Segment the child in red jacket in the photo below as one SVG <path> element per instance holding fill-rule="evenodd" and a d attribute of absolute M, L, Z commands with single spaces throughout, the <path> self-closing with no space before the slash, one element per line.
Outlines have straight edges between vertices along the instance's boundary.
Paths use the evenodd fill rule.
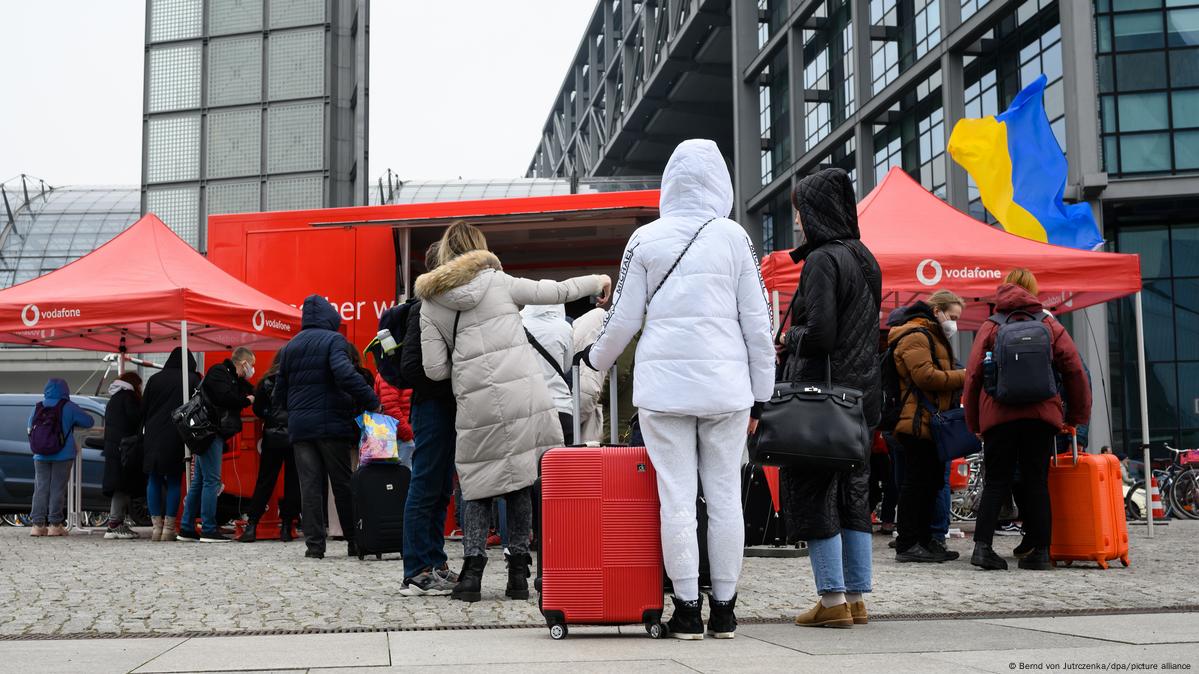
<path fill-rule="evenodd" d="M 381 403 L 382 413 L 397 419 L 398 423 L 397 430 L 398 439 L 402 442 L 413 442 L 413 432 L 409 423 L 411 390 L 407 389 L 399 389 L 387 383 L 380 374 L 375 374 L 374 389 Z"/>

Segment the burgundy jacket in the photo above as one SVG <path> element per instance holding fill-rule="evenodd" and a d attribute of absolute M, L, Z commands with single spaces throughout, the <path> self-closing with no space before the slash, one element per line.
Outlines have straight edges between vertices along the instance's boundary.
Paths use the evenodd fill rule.
<path fill-rule="evenodd" d="M 987 350 L 993 352 L 998 326 L 990 321 L 984 323 L 978 332 L 968 361 L 963 402 L 969 427 L 974 433 L 984 433 L 999 425 L 1018 420 L 1039 419 L 1057 428 L 1064 422 L 1074 427 L 1089 421 L 1092 400 L 1089 382 L 1075 344 L 1063 326 L 1051 317 L 1044 314 L 1041 302 L 1020 286 L 1005 284 L 998 289 L 996 310 L 1001 314 L 1021 310 L 1034 315 L 1045 315 L 1042 319 L 1051 330 L 1054 366 L 1061 378 L 1069 412 L 1068 418 L 1064 418 L 1062 396 L 1058 396 L 1039 403 L 1016 406 L 999 403 L 987 394 L 983 386 L 983 363 Z"/>
<path fill-rule="evenodd" d="M 409 423 L 411 391 L 407 389 L 401 390 L 388 384 L 380 375 L 376 373 L 374 384 L 376 394 L 380 400 L 382 412 L 398 420 L 397 435 L 402 442 L 413 441 L 413 432 Z"/>

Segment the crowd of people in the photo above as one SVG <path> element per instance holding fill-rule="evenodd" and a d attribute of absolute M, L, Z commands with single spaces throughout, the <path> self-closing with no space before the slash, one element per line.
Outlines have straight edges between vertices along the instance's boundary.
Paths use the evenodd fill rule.
<path fill-rule="evenodd" d="M 970 563 L 988 571 L 1008 567 L 992 545 L 996 524 L 1018 478 L 1026 537 L 1016 551 L 1022 569 L 1047 569 L 1051 522 L 1046 475 L 1056 436 L 1086 422 L 1091 407 L 1089 382 L 1070 334 L 1041 307 L 1033 274 L 1017 269 L 996 289 L 993 313 L 1047 325 L 1060 395 L 1022 405 L 997 400 L 986 380 L 1001 323 L 983 323 L 963 368 L 953 346 L 967 301 L 947 289 L 894 311 L 881 332 L 882 276 L 878 263 L 860 238 L 853 184 L 845 171 L 825 168 L 799 181 L 792 194 L 797 245 L 791 257 L 803 266 L 798 291 L 776 332 L 753 244 L 742 227 L 728 217 L 734 197 L 728 170 L 714 142 L 697 140 L 679 145 L 662 175 L 660 219 L 636 230 L 626 246 L 617 283 L 602 275 L 535 281 L 508 275 L 480 229 L 459 221 L 429 248 L 409 306 L 398 370 L 409 388 L 398 390 L 362 367 L 357 351 L 339 332 L 340 317 L 330 302 L 314 294 L 302 303 L 302 329 L 279 353 L 255 388 L 255 355 L 243 347 L 199 377 L 194 356 L 177 349 L 146 385 L 132 372 L 113 381 L 106 419 L 104 489 L 113 498 L 107 538 L 135 538 L 126 521 L 131 496 L 146 491 L 155 540 L 225 542 L 216 514 L 223 454 L 247 407 L 262 420 L 260 470 L 241 541 L 251 542 L 281 471 L 284 475 L 283 541 L 300 518 L 309 559 L 325 557 L 329 486 L 350 555 L 355 555 L 351 486 L 360 414 L 381 409 L 398 419 L 411 479 L 404 511 L 402 596 L 447 596 L 479 602 L 496 499 L 505 505 L 508 598 L 528 599 L 539 456 L 549 448 L 601 438 L 603 376 L 636 337 L 633 402 L 657 478 L 663 559 L 674 593 L 668 633 L 686 639 L 733 636 L 744 540 L 739 476 L 747 443 L 779 380 L 824 381 L 863 392 L 865 423 L 873 433 L 882 416 L 880 352 L 898 374 L 902 401 L 894 428 L 876 435 L 872 460 L 852 470 L 783 467 L 781 489 L 790 539 L 808 542 L 818 602 L 795 621 L 802 626 L 848 627 L 869 622 L 865 596 L 872 591 L 872 512 L 881 501 L 882 532 L 896 531 L 896 560 L 905 563 L 945 563 L 959 557 L 944 544 L 948 528 L 947 470 L 932 430 L 933 415 L 964 406 L 969 429 L 985 440 L 986 479 Z M 65 445 L 58 454 L 38 454 L 33 535 L 60 535 L 72 430 L 91 422 L 70 403 L 65 381 L 51 380 L 29 426 L 53 407 Z M 195 451 L 182 520 L 177 522 L 185 447 L 170 417 L 184 394 L 183 369 L 189 373 L 188 390 L 205 397 L 222 430 L 206 449 Z M 711 576 L 710 617 L 703 623 L 696 502 L 701 483 L 707 511 L 707 552 Z M 457 480 L 464 560 L 458 573 L 449 568 L 443 527 Z M 570 371 L 580 361 L 581 436 L 575 438 Z M 568 318 L 563 305 L 590 297 L 609 305 Z M 140 435 L 141 459 L 130 463 L 130 437 Z"/>

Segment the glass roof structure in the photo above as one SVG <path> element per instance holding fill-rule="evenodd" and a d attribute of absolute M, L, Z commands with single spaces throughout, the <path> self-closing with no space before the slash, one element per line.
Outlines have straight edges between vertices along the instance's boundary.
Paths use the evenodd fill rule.
<path fill-rule="evenodd" d="M 140 189 L 136 186 L 81 186 L 53 187 L 31 176 L 19 176 L 0 184 L 0 289 L 27 281 L 55 270 L 91 252 L 123 231 L 140 217 Z"/>
<path fill-rule="evenodd" d="M 573 187 L 569 179 L 535 178 L 493 179 L 419 180 L 401 180 L 393 174 L 381 176 L 372 187 L 370 195 L 370 205 L 421 203 L 562 195 L 578 193 L 656 189 L 661 185 L 658 177 L 637 178 L 597 178 L 581 179 Z"/>

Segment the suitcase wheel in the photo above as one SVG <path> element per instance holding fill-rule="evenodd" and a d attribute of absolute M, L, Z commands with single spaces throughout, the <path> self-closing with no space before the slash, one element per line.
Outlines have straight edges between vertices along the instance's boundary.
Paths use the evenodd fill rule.
<path fill-rule="evenodd" d="M 654 622 L 656 623 L 646 624 L 645 628 L 649 636 L 654 639 L 660 639 L 666 637 L 666 631 L 664 626 L 659 622 Z"/>
<path fill-rule="evenodd" d="M 1120 560 L 1125 568 L 1130 566 L 1130 561 L 1127 555 L 1124 556 L 1120 558 Z"/>
<path fill-rule="evenodd" d="M 568 627 L 564 624 L 553 624 L 549 629 L 551 638 L 555 640 L 561 640 L 567 637 L 568 633 Z"/>
<path fill-rule="evenodd" d="M 1109 568 L 1109 566 L 1106 560 L 1097 560 L 1100 568 L 1105 570 Z"/>
<path fill-rule="evenodd" d="M 376 559 L 378 560 L 382 560 L 382 555 L 381 553 L 377 553 L 376 555 Z"/>

